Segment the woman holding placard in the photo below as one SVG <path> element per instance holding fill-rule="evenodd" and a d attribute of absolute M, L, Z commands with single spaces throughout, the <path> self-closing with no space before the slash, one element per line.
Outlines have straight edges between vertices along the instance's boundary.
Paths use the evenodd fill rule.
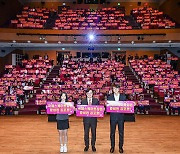
<path fill-rule="evenodd" d="M 69 127 L 69 118 L 68 114 L 57 114 L 56 116 L 57 124 L 57 128 L 59 132 L 60 148 L 60 152 L 67 152 L 67 144 L 68 138 L 67 131 Z M 60 98 L 60 102 L 63 103 L 67 102 L 68 101 L 67 96 L 67 94 L 63 92 L 62 94 L 61 92 Z"/>

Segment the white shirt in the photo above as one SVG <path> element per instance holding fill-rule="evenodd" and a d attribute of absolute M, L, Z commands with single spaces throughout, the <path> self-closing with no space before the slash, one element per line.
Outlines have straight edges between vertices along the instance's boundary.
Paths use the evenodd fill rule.
<path fill-rule="evenodd" d="M 119 101 L 120 94 L 118 92 L 118 95 L 114 94 L 115 101 Z"/>
<path fill-rule="evenodd" d="M 92 104 L 92 98 L 87 98 L 88 102 L 88 105 L 93 105 Z M 91 101 L 91 104 L 90 103 Z"/>

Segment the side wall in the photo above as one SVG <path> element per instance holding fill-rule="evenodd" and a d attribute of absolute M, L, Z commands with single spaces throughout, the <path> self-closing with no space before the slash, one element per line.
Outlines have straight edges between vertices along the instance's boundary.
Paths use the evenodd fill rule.
<path fill-rule="evenodd" d="M 13 18 L 11 17 L 15 17 L 16 13 L 17 15 L 18 13 L 21 9 L 22 7 L 21 3 L 17 0 L 1 0 L 0 5 L 0 16 L 1 14 L 0 22 L 0 26 L 1 26 L 6 23 Z"/>
<path fill-rule="evenodd" d="M 180 24 L 180 17 L 179 19 L 180 11 L 180 4 L 178 6 L 178 2 L 179 4 L 180 2 L 180 0 L 166 0 L 159 8 L 161 11 L 166 12 L 164 13 L 168 15 L 176 21 L 176 22 Z"/>

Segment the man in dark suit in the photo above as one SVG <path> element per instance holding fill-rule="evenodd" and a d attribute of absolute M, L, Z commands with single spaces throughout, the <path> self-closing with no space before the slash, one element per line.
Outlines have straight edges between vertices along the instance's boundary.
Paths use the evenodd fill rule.
<path fill-rule="evenodd" d="M 110 131 L 111 147 L 110 152 L 113 153 L 115 148 L 115 134 L 116 126 L 118 123 L 119 139 L 119 152 L 122 153 L 123 153 L 123 149 L 124 135 L 124 114 L 122 113 L 110 113 Z M 126 95 L 124 94 L 120 94 L 119 90 L 119 86 L 117 85 L 113 85 L 113 93 L 108 96 L 107 100 L 110 101 L 125 101 L 126 99 Z"/>
<path fill-rule="evenodd" d="M 96 150 L 95 146 L 96 138 L 96 132 L 97 122 L 97 118 L 95 117 L 83 117 L 84 131 L 84 136 L 85 146 L 84 151 L 88 151 L 89 147 L 89 131 L 91 127 L 92 140 L 91 138 L 91 141 L 92 151 L 95 152 Z M 94 98 L 93 97 L 93 93 L 92 89 L 87 89 L 86 92 L 86 98 L 82 100 L 81 105 L 99 105 L 99 103 L 98 99 Z"/>

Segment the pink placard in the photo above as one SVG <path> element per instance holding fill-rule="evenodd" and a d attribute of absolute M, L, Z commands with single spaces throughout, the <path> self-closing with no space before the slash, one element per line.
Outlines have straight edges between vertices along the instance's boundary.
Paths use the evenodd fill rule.
<path fill-rule="evenodd" d="M 113 101 L 107 101 L 106 112 L 117 113 L 134 113 L 134 108 L 135 102 L 133 101 L 117 101 L 119 102 Z"/>
<path fill-rule="evenodd" d="M 22 89 L 27 90 L 33 90 L 33 86 L 26 86 Z"/>
<path fill-rule="evenodd" d="M 14 67 L 11 65 L 5 65 L 5 68 L 8 69 L 12 69 Z"/>
<path fill-rule="evenodd" d="M 104 106 L 100 105 L 77 105 L 76 116 L 81 117 L 104 117 Z"/>
<path fill-rule="evenodd" d="M 46 105 L 47 103 L 47 101 L 45 100 L 35 100 L 35 104 L 38 105 Z"/>
<path fill-rule="evenodd" d="M 0 105 L 4 105 L 4 101 L 2 100 L 0 100 Z"/>
<path fill-rule="evenodd" d="M 16 101 L 12 101 L 10 102 L 5 102 L 4 106 L 5 105 L 6 106 L 13 107 L 17 106 L 17 105 Z"/>
<path fill-rule="evenodd" d="M 170 102 L 170 107 L 176 108 L 180 107 L 180 102 L 172 102 L 171 104 Z"/>
<path fill-rule="evenodd" d="M 142 100 L 140 101 L 135 102 L 140 106 L 149 106 L 149 100 Z"/>
<path fill-rule="evenodd" d="M 74 112 L 74 103 L 72 102 L 64 102 L 66 103 L 58 102 L 47 102 L 46 108 L 47 110 L 46 109 L 47 114 L 73 114 Z"/>

